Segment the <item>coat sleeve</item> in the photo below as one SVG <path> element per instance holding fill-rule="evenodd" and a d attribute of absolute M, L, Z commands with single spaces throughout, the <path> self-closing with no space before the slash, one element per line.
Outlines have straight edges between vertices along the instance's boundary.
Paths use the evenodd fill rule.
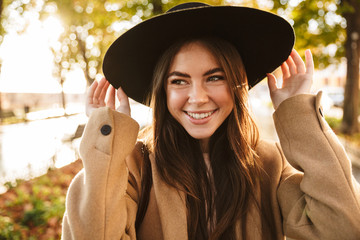
<path fill-rule="evenodd" d="M 74 178 L 68 190 L 66 202 L 66 211 L 64 215 L 63 222 L 62 239 L 135 239 L 135 220 L 137 208 L 139 174 L 134 171 L 129 171 L 127 164 L 128 158 L 134 158 L 134 148 L 137 137 L 139 126 L 135 121 L 126 115 L 105 107 L 94 110 L 86 126 L 80 146 L 80 155 L 84 165 L 84 169 Z"/>
<path fill-rule="evenodd" d="M 286 236 L 296 239 L 342 239 L 351 240 L 360 239 L 360 186 L 352 175 L 351 163 L 338 139 L 324 119 L 320 104 L 321 92 L 317 96 L 309 95 L 299 95 L 284 101 L 279 107 L 274 114 L 275 125 L 285 157 L 283 161 L 284 167 L 280 184 L 278 188 L 277 195 L 283 218 L 283 229 Z M 294 169 L 295 167 L 299 172 L 295 174 Z"/>

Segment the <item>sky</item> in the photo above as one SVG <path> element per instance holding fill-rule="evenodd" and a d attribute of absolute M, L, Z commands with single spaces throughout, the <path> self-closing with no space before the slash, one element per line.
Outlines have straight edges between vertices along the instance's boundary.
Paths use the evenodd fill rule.
<path fill-rule="evenodd" d="M 60 20 L 52 15 L 43 22 L 39 21 L 36 14 L 27 16 L 29 24 L 25 32 L 19 35 L 16 31 L 9 32 L 4 38 L 0 48 L 0 59 L 2 63 L 0 78 L 0 92 L 19 92 L 42 93 L 57 93 L 61 91 L 60 85 L 53 75 L 53 56 L 49 46 L 56 44 L 59 37 L 63 30 Z M 64 84 L 64 91 L 67 93 L 81 93 L 85 92 L 86 86 L 86 81 L 82 71 L 80 68 L 71 72 L 66 76 L 67 80 Z"/>

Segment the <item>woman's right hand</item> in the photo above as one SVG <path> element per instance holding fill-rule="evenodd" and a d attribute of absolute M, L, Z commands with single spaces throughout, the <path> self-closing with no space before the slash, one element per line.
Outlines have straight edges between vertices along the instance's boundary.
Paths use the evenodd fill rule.
<path fill-rule="evenodd" d="M 115 92 L 118 99 L 119 99 L 120 105 L 116 110 L 129 116 L 130 116 L 130 107 L 129 100 L 127 96 L 124 91 L 120 88 L 117 90 L 112 86 L 110 84 L 104 77 L 99 82 L 95 81 L 90 86 L 87 94 L 86 105 L 86 115 L 89 117 L 94 109 L 107 106 L 111 108 L 111 109 L 115 110 Z M 106 98 L 107 95 L 107 100 Z"/>

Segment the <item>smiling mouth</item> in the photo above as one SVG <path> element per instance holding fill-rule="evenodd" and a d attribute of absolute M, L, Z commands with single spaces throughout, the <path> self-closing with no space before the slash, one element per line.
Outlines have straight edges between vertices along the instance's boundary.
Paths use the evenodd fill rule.
<path fill-rule="evenodd" d="M 203 113 L 194 113 L 185 111 L 186 114 L 192 118 L 198 120 L 206 118 L 212 115 L 216 110 L 214 110 L 209 112 Z"/>

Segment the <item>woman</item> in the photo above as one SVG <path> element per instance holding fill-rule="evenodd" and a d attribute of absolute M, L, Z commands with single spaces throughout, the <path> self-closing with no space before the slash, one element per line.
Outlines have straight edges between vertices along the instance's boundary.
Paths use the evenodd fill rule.
<path fill-rule="evenodd" d="M 342 148 L 323 118 L 319 103 L 322 94 L 315 96 L 309 94 L 313 75 L 313 64 L 310 51 L 305 51 L 306 65 L 295 50 L 289 52 L 288 47 L 293 45 L 291 32 L 285 40 L 275 39 L 282 48 L 269 61 L 265 56 L 275 52 L 269 51 L 252 63 L 243 46 L 236 45 L 236 41 L 225 39 L 226 34 L 210 34 L 206 31 L 200 34 L 198 28 L 181 38 L 174 33 L 169 33 L 164 51 L 145 60 L 146 64 L 139 64 L 136 71 L 123 69 L 119 71 L 120 63 L 126 64 L 122 58 L 129 47 L 121 36 L 110 49 L 104 61 L 104 74 L 113 86 L 104 79 L 90 87 L 87 104 L 87 114 L 91 116 L 87 125 L 80 149 L 85 168 L 72 182 L 67 199 L 67 209 L 63 223 L 63 239 L 284 239 L 284 235 L 296 239 L 360 239 L 360 192 L 358 184 L 351 175 L 351 164 Z M 277 88 L 275 75 L 268 74 L 268 83 L 275 111 L 274 118 L 281 145 L 258 140 L 257 129 L 248 112 L 247 101 L 248 86 L 252 86 L 270 69 L 274 70 L 274 61 L 281 64 L 283 75 L 283 87 Z M 130 117 L 130 109 L 127 94 L 140 102 L 146 102 L 149 87 L 135 89 L 133 80 L 120 80 L 119 75 L 123 78 L 134 76 L 135 81 L 146 82 L 149 74 L 154 76 L 151 85 L 151 106 L 153 110 L 153 124 L 143 132 L 144 140 L 135 144 L 138 133 L 138 125 Z M 136 32 L 143 27 L 149 30 L 152 24 L 159 27 L 160 20 L 169 24 L 173 16 L 189 19 L 192 12 L 199 19 L 199 8 L 202 16 L 215 16 L 208 13 L 215 8 L 195 4 L 178 6 L 173 13 L 165 17 L 135 28 Z M 256 20 L 262 17 L 268 13 L 255 12 Z M 115 94 L 120 101 L 120 105 L 115 111 Z M 148 73 L 145 65 L 150 65 L 155 74 Z M 127 59 L 129 65 L 134 69 L 132 60 Z M 223 8 L 214 9 L 218 15 Z M 251 35 L 248 41 L 258 38 Z M 152 54 L 147 51 L 146 58 Z"/>

